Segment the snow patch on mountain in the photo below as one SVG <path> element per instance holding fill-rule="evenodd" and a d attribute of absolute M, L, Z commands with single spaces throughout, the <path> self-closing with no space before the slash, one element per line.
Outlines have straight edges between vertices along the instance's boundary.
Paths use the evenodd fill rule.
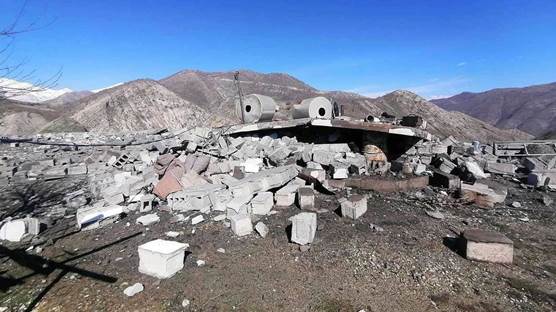
<path fill-rule="evenodd" d="M 72 92 L 72 90 L 68 88 L 58 89 L 41 88 L 27 82 L 22 82 L 5 78 L 0 78 L 0 97 L 6 97 L 14 100 L 32 103 L 39 103 L 56 98 L 66 93 Z"/>

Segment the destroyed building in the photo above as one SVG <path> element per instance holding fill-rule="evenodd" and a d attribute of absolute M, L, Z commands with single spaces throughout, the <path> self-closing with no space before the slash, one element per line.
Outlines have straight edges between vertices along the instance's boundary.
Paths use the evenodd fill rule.
<path fill-rule="evenodd" d="M 114 135 L 85 133 L 42 134 L 27 138 L 2 138 L 4 148 L 0 170 L 2 184 L 9 187 L 16 184 L 82 178 L 83 186 L 71 192 L 59 194 L 59 200 L 47 209 L 19 210 L 4 216 L 0 224 L 0 239 L 22 245 L 40 246 L 45 243 L 41 236 L 70 223 L 81 231 L 99 231 L 115 222 L 126 222 L 148 227 L 161 222 L 161 217 L 171 216 L 172 223 L 195 226 L 205 223 L 221 223 L 231 237 L 268 236 L 268 222 L 274 218 L 284 218 L 279 211 L 290 211 L 288 240 L 303 250 L 309 248 L 318 235 L 319 219 L 323 209 L 317 202 L 322 194 L 336 194 L 334 204 L 343 218 L 357 220 L 372 209 L 372 192 L 385 193 L 418 191 L 429 188 L 465 203 L 488 209 L 503 206 L 509 193 L 506 187 L 489 179 L 495 175 L 521 184 L 526 188 L 550 191 L 556 187 L 556 147 L 552 141 L 518 142 L 460 142 L 452 137 L 439 139 L 426 132 L 427 122 L 418 116 L 406 116 L 400 119 L 387 114 L 357 119 L 341 115 L 341 106 L 325 97 L 308 98 L 293 106 L 289 120 L 274 120 L 276 105 L 271 97 L 253 94 L 237 105 L 236 112 L 245 123 L 222 127 L 151 131 Z M 188 246 L 168 233 L 166 239 L 159 238 L 136 246 L 139 259 L 138 272 L 161 279 L 171 278 L 182 269 Z M 513 242 L 500 233 L 468 230 L 461 233 L 461 242 L 467 242 L 468 259 L 512 264 Z M 436 219 L 444 218 L 438 209 L 427 209 L 427 214 Z M 143 290 L 143 285 L 127 288 L 125 294 L 134 294 Z M 500 253 L 490 254 L 491 248 L 500 248 Z"/>

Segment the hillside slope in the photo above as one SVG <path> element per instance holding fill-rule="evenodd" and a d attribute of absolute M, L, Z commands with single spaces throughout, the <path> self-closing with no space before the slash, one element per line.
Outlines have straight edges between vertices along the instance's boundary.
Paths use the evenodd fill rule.
<path fill-rule="evenodd" d="M 116 87 L 99 92 L 82 99 L 75 107 L 71 118 L 90 131 L 97 132 L 105 132 L 134 131 L 159 128 L 178 128 L 202 125 L 208 126 L 221 125 L 225 119 L 209 113 L 205 110 L 194 105 L 173 93 L 154 80 L 135 80 Z"/>
<path fill-rule="evenodd" d="M 467 92 L 459 94 L 449 98 L 433 100 L 434 103 L 450 111 L 459 111 L 485 121 L 500 128 L 517 128 L 538 137 L 544 136 L 551 132 L 556 131 L 556 83 L 539 85 L 521 88 L 514 88 L 494 89 L 489 91 L 478 93 L 471 93 Z"/>

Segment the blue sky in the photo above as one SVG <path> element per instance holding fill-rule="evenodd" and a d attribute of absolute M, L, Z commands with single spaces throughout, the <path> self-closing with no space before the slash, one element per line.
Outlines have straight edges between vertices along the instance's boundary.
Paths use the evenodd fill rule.
<path fill-rule="evenodd" d="M 556 81 L 556 0 L 538 1 L 469 1 L 301 1 L 144 1 L 136 0 L 100 1 L 54 1 L 28 0 L 20 25 L 35 22 L 43 28 L 17 36 L 10 50 L 12 60 L 27 60 L 28 69 L 37 69 L 36 76 L 45 77 L 63 67 L 63 75 L 58 85 L 76 90 L 101 88 L 115 83 L 141 78 L 161 79 L 183 69 L 198 69 L 208 71 L 221 71 L 241 68 L 264 72 L 286 72 L 319 89 L 353 91 L 371 96 L 398 89 L 408 89 L 428 98 L 447 96 L 464 91 L 480 91 L 498 87 L 522 86 Z M 0 0 L 0 27 L 12 22 L 23 2 L 18 0 Z"/>

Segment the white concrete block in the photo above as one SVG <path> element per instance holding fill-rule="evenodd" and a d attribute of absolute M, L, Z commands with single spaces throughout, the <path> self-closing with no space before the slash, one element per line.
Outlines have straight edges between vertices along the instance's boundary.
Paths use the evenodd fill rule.
<path fill-rule="evenodd" d="M 341 202 L 341 210 L 342 216 L 347 218 L 356 219 L 363 215 L 367 210 L 367 201 L 366 197 L 359 195 L 353 195 Z"/>
<path fill-rule="evenodd" d="M 260 215 L 264 215 L 268 214 L 271 210 L 274 204 L 274 200 L 272 192 L 262 192 L 258 194 L 251 200 L 251 213 L 253 214 Z"/>
<path fill-rule="evenodd" d="M 138 247 L 139 259 L 139 272 L 162 279 L 171 277 L 176 273 L 183 268 L 184 263 L 185 251 L 187 245 L 179 242 L 157 239 L 144 244 Z"/>
<path fill-rule="evenodd" d="M 6 240 L 14 242 L 19 242 L 24 236 L 27 232 L 26 228 L 26 224 L 23 219 L 15 220 L 4 223 L 0 229 L 0 240 Z"/>
<path fill-rule="evenodd" d="M 244 167 L 244 171 L 247 173 L 255 173 L 260 171 L 260 169 L 263 165 L 263 159 L 259 158 L 248 158 L 246 161 L 241 164 Z"/>
<path fill-rule="evenodd" d="M 239 236 L 244 236 L 249 234 L 252 233 L 253 229 L 250 216 L 245 214 L 240 214 L 230 217 L 231 224 L 231 228 L 234 233 Z"/>
<path fill-rule="evenodd" d="M 317 225 L 317 217 L 316 213 L 307 212 L 303 212 L 294 216 L 289 219 L 292 223 L 291 241 L 296 243 L 300 245 L 304 245 L 312 243 L 314 239 L 316 233 Z"/>
<path fill-rule="evenodd" d="M 299 187 L 297 194 L 298 198 L 298 202 L 301 209 L 308 210 L 313 210 L 314 208 L 315 197 L 313 189 L 310 187 Z"/>

